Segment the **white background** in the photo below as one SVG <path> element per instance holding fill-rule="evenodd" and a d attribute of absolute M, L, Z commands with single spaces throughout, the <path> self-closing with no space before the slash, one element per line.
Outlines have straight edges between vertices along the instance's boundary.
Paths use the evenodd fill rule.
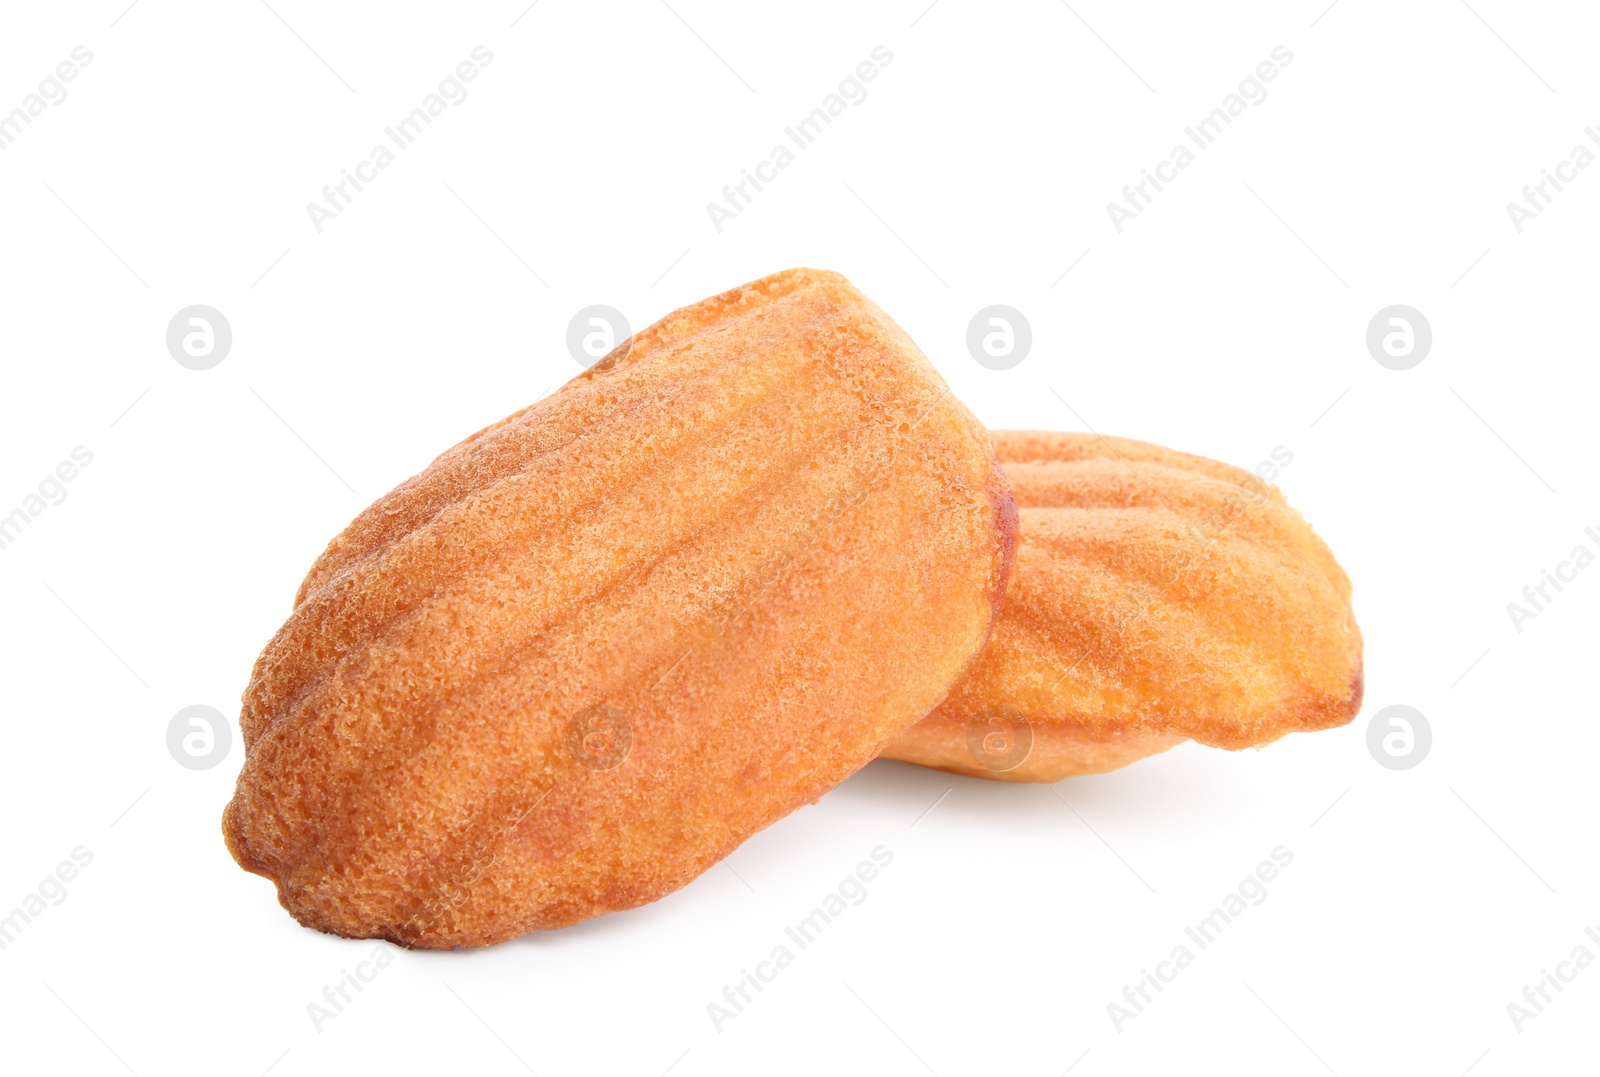
<path fill-rule="evenodd" d="M 1600 126 L 1593 8 L 1501 0 L 1121 5 L 1106 0 L 772 5 L 705 0 L 361 5 L 119 1 L 5 7 L 0 24 L 0 110 L 13 108 L 80 43 L 95 59 L 0 155 L 0 308 L 4 361 L 0 514 L 81 444 L 94 461 L 0 558 L 0 645 L 6 713 L 0 769 L 0 913 L 21 901 L 78 845 L 94 860 L 0 955 L 0 1067 L 17 1072 L 286 1075 L 439 1069 L 514 1074 L 886 1073 L 1092 1075 L 1179 1072 L 1481 1075 L 1593 1071 L 1600 964 L 1517 1032 L 1506 1007 L 1599 925 L 1594 660 L 1600 568 L 1589 568 L 1519 634 L 1505 608 L 1600 525 L 1595 485 L 1595 245 L 1600 168 L 1590 168 L 1518 235 L 1504 208 Z M 200 702 L 229 714 L 311 559 L 355 513 L 452 443 L 576 374 L 563 334 L 579 307 L 611 303 L 641 327 L 675 307 L 792 264 L 842 270 L 907 328 L 970 407 L 990 426 L 1087 429 L 1148 439 L 1251 468 L 1280 444 L 1294 454 L 1278 481 L 1349 570 L 1366 645 L 1367 705 L 1352 726 L 1234 755 L 1189 745 L 1120 772 L 1046 787 L 1000 785 L 876 763 L 659 904 L 479 952 L 395 955 L 344 1014 L 316 1029 L 306 1006 L 376 946 L 301 930 L 225 852 L 218 825 L 243 752 L 202 773 L 179 767 L 164 742 L 174 712 Z M 894 59 L 854 106 L 719 235 L 704 209 L 880 43 Z M 895 856 L 868 893 L 720 1032 L 705 1009 L 878 844 Z M 319 235 L 304 211 L 480 43 L 495 57 L 454 106 Z M 1116 1030 L 1106 1007 L 1279 844 L 1295 861 L 1141 1016 Z M 1279 44 L 1294 61 L 1151 208 L 1117 234 L 1105 210 Z M 1411 371 L 1384 370 L 1363 343 L 1372 314 L 1395 302 L 1418 307 L 1433 325 L 1433 350 Z M 1370 716 L 1393 702 L 1420 708 L 1435 732 L 1428 758 L 1407 772 L 1380 768 L 1365 747 Z M 1034 348 L 1014 370 L 985 370 L 965 350 L 967 320 L 993 302 L 1025 312 Z M 184 370 L 165 350 L 167 321 L 195 302 L 224 312 L 235 343 L 215 370 Z"/>

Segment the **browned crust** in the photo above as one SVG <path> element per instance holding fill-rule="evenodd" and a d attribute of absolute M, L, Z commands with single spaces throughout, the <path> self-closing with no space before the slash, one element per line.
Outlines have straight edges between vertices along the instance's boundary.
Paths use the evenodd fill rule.
<path fill-rule="evenodd" d="M 477 431 L 437 457 L 429 469 L 405 482 L 373 504 L 332 541 L 309 570 L 296 595 L 295 605 L 351 564 L 381 548 L 385 542 L 428 521 L 434 513 L 460 497 L 463 476 L 471 476 L 481 457 L 476 452 L 495 436 L 552 410 L 559 395 L 612 371 L 632 358 L 639 361 L 682 346 L 760 305 L 772 303 L 805 288 L 833 283 L 851 287 L 843 276 L 829 271 L 800 268 L 772 275 L 729 290 L 673 312 L 621 343 L 587 370 L 575 376 L 549 396 Z M 449 502 L 432 495 L 440 477 L 451 476 L 458 484 L 445 491 L 458 494 Z"/>
<path fill-rule="evenodd" d="M 1018 511 L 1011 489 L 1000 464 L 997 460 L 985 488 L 994 515 L 996 532 L 1000 536 L 1001 562 L 995 577 L 991 598 L 992 620 L 998 623 L 1003 607 L 1005 593 L 1014 570 L 1018 528 Z"/>

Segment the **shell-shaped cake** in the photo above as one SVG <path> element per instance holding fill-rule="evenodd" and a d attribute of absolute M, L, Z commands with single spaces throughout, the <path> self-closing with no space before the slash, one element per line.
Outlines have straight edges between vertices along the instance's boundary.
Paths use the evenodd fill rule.
<path fill-rule="evenodd" d="M 1015 507 L 987 436 L 898 325 L 836 273 L 791 269 L 670 313 L 552 395 L 465 440 L 361 513 L 310 568 L 291 616 L 258 658 L 239 719 L 248 755 L 223 821 L 227 844 L 241 866 L 275 881 L 282 904 L 305 926 L 425 948 L 485 945 L 653 901 L 683 886 L 753 834 L 836 785 L 937 704 L 984 645 L 1000 604 L 1015 539 Z"/>
<path fill-rule="evenodd" d="M 991 642 L 951 694 L 928 718 L 893 741 L 884 757 L 979 777 L 1038 782 L 1112 770 L 1190 739 L 1229 750 L 1264 745 L 1289 733 L 1345 725 L 1359 711 L 1363 690 L 1362 642 L 1351 605 L 1351 584 L 1326 545 L 1278 490 L 1254 474 L 1216 461 L 1129 439 L 1077 433 L 993 432 L 992 437 L 1020 511 L 1017 562 Z"/>

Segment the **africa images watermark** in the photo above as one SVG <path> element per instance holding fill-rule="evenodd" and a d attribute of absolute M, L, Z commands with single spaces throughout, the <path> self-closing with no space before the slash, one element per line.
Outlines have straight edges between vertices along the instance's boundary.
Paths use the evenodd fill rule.
<path fill-rule="evenodd" d="M 0 918 L 0 951 L 14 942 L 26 926 L 43 914 L 50 905 L 62 905 L 68 897 L 67 885 L 75 880 L 80 870 L 93 863 L 93 853 L 82 844 L 71 849 L 70 858 L 59 862 L 51 873 L 42 880 L 34 891 L 26 894 L 8 914 Z"/>
<path fill-rule="evenodd" d="M 81 444 L 71 449 L 70 458 L 61 461 L 38 482 L 36 490 L 25 495 L 19 506 L 0 516 L 0 550 L 8 548 L 18 539 L 25 528 L 48 508 L 62 504 L 68 497 L 67 485 L 79 477 L 80 469 L 90 465 L 94 459 L 93 453 Z"/>
<path fill-rule="evenodd" d="M 1596 961 L 1595 953 L 1585 944 L 1581 942 L 1571 950 L 1567 959 L 1557 962 L 1553 973 L 1549 968 L 1540 969 L 1541 977 L 1533 984 L 1524 986 L 1520 1000 L 1507 1003 L 1506 1010 L 1516 1032 L 1522 1033 L 1527 1022 L 1535 1020 L 1582 972 Z M 1600 947 L 1600 925 L 1586 925 L 1583 932 L 1589 941 Z"/>
<path fill-rule="evenodd" d="M 44 113 L 47 107 L 63 103 L 69 95 L 65 84 L 75 80 L 80 70 L 91 65 L 95 55 L 81 44 L 71 50 L 70 57 L 62 61 L 38 83 L 37 89 L 25 95 L 21 105 L 0 116 L 0 150 L 8 148 L 20 135 L 24 127 L 32 125 L 34 118 Z"/>
<path fill-rule="evenodd" d="M 1525 185 L 1522 189 L 1524 205 L 1509 201 L 1505 207 L 1511 223 L 1516 233 L 1521 234 L 1526 222 L 1532 221 L 1554 204 L 1556 195 L 1564 191 L 1565 185 L 1578 180 L 1580 169 L 1587 169 L 1596 159 L 1595 151 L 1580 142 L 1570 152 L 1569 159 L 1558 162 L 1553 169 L 1541 169 L 1542 178 L 1538 183 Z M 1596 145 L 1600 147 L 1600 125 L 1585 127 L 1584 132 Z"/>
<path fill-rule="evenodd" d="M 1596 556 L 1587 545 L 1580 543 L 1572 549 L 1568 559 L 1558 562 L 1553 573 L 1541 567 L 1539 583 L 1524 586 L 1521 597 L 1526 605 L 1514 601 L 1507 604 L 1507 612 L 1518 635 L 1523 632 L 1523 623 L 1534 619 L 1565 590 L 1563 584 L 1571 584 L 1577 580 L 1579 571 L 1586 568 L 1596 560 Z M 1594 527 L 1586 527 L 1584 534 L 1600 548 L 1600 532 Z"/>
<path fill-rule="evenodd" d="M 1184 133 L 1195 148 L 1181 142 L 1170 151 L 1168 160 L 1157 162 L 1152 169 L 1141 169 L 1142 180 L 1121 188 L 1125 203 L 1108 202 L 1106 208 L 1115 233 L 1122 234 L 1124 222 L 1133 220 L 1154 204 L 1155 196 L 1178 178 L 1180 170 L 1187 169 L 1196 159 L 1196 150 L 1202 151 L 1210 147 L 1227 127 L 1250 106 L 1263 104 L 1269 95 L 1265 84 L 1276 80 L 1279 72 L 1293 63 L 1294 55 L 1283 45 L 1278 45 L 1238 85 L 1236 90 L 1226 94 L 1221 103 L 1195 124 L 1184 128 Z"/>
<path fill-rule="evenodd" d="M 1276 880 L 1280 871 L 1292 864 L 1295 855 L 1282 844 L 1272 849 L 1269 860 L 1263 860 L 1210 913 L 1195 924 L 1184 927 L 1185 936 L 1203 951 L 1218 939 L 1226 929 L 1250 907 L 1262 905 L 1269 896 L 1267 884 Z M 1176 980 L 1179 973 L 1193 963 L 1197 954 L 1185 943 L 1180 943 L 1172 949 L 1167 959 L 1157 962 L 1154 972 L 1141 968 L 1139 979 L 1123 988 L 1121 1001 L 1107 1002 L 1107 1011 L 1115 1029 L 1120 1035 L 1126 1023 L 1136 1020 L 1165 988 Z"/>
<path fill-rule="evenodd" d="M 326 1022 L 335 1020 L 365 987 L 375 981 L 379 972 L 393 962 L 395 955 L 389 947 L 380 944 L 373 947 L 369 957 L 356 963 L 355 970 L 340 969 L 341 978 L 333 984 L 324 986 L 320 1002 L 307 1002 L 306 1009 L 315 1029 L 320 1035 Z"/>
<path fill-rule="evenodd" d="M 895 58 L 887 47 L 879 44 L 838 83 L 836 90 L 826 94 L 820 105 L 783 131 L 796 150 L 782 143 L 775 146 L 767 158 L 759 161 L 751 169 L 741 169 L 742 180 L 722 187 L 723 203 L 708 202 L 706 208 L 710 221 L 717 233 L 722 232 L 724 221 L 731 221 L 753 204 L 756 195 L 778 178 L 780 170 L 787 169 L 796 159 L 796 151 L 807 149 L 833 120 L 844 113 L 848 105 L 860 105 L 867 99 L 868 92 L 865 84 L 875 80 L 880 70 L 889 66 Z"/>
<path fill-rule="evenodd" d="M 841 916 L 849 906 L 863 904 L 868 896 L 868 884 L 876 879 L 880 870 L 893 862 L 894 853 L 881 844 L 871 851 L 870 860 L 863 860 L 801 920 L 784 928 L 785 937 L 803 951 L 820 936 L 826 927 Z M 726 1024 L 744 1012 L 746 1007 L 795 960 L 795 951 L 786 943 L 778 943 L 766 958 L 755 963 L 755 970 L 741 969 L 740 979 L 724 987 L 720 1001 L 707 1002 L 706 1009 L 715 1029 L 719 1034 Z"/>
<path fill-rule="evenodd" d="M 382 142 L 374 146 L 367 160 L 357 162 L 351 169 L 341 169 L 341 181 L 322 187 L 323 204 L 308 201 L 306 208 L 311 224 L 319 235 L 323 229 L 323 222 L 333 220 L 352 205 L 357 196 L 397 159 L 395 149 L 402 151 L 411 147 L 427 126 L 449 106 L 458 106 L 468 99 L 466 84 L 476 80 L 480 71 L 493 63 L 494 55 L 484 45 L 473 47 L 469 58 L 461 61 L 423 98 L 422 103 L 393 125 L 384 128 L 384 133 L 396 149 Z"/>

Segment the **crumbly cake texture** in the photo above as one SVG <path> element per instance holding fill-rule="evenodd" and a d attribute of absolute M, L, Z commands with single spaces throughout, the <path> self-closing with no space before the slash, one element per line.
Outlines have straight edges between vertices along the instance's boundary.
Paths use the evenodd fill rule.
<path fill-rule="evenodd" d="M 997 615 L 1016 537 L 1015 507 L 987 436 L 902 330 L 840 275 L 802 268 L 775 274 L 670 314 L 547 398 L 468 438 L 359 515 L 310 568 L 290 618 L 258 658 L 239 718 L 247 756 L 222 827 L 236 861 L 277 884 L 281 904 L 302 924 L 344 936 L 382 938 L 419 949 L 481 946 L 653 901 L 685 885 L 751 835 L 833 787 L 936 705 L 983 646 Z"/>
<path fill-rule="evenodd" d="M 1018 431 L 991 434 L 1020 511 L 1017 563 L 990 643 L 950 695 L 929 717 L 891 742 L 884 756 L 975 777 L 1038 782 L 1112 770 L 1190 739 L 1229 750 L 1264 745 L 1288 733 L 1343 726 L 1356 716 L 1363 694 L 1362 639 L 1351 607 L 1351 584 L 1326 545 L 1277 490 L 1248 471 L 1131 439 L 1084 434 Z M 989 753 L 982 738 L 991 727 L 1004 751 Z M 1032 737 L 1025 759 L 1005 770 L 1021 752 L 1014 739 Z M 977 750 L 969 748 L 969 731 L 978 723 Z"/>

